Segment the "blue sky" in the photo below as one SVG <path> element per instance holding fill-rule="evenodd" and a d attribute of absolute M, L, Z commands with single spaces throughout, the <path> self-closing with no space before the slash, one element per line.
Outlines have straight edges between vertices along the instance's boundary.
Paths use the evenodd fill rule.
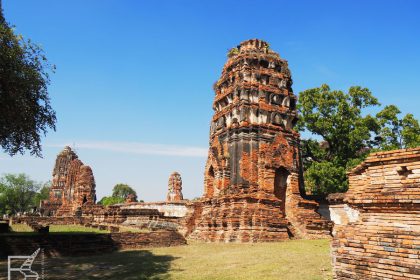
<path fill-rule="evenodd" d="M 127 183 L 136 189 L 140 198 L 149 201 L 163 200 L 166 194 L 168 177 L 175 170 L 182 174 L 184 196 L 190 198 L 201 196 L 203 189 L 203 177 L 209 133 L 209 122 L 212 115 L 213 83 L 219 78 L 228 49 L 247 39 L 258 38 L 268 41 L 273 49 L 288 61 L 293 76 L 295 93 L 326 83 L 332 88 L 345 90 L 352 85 L 368 87 L 382 104 L 395 104 L 405 113 L 412 113 L 419 119 L 420 91 L 420 1 L 240 1 L 169 1 L 87 0 L 57 1 L 2 0 L 7 20 L 16 26 L 16 32 L 42 45 L 50 62 L 58 67 L 51 80 L 50 92 L 52 105 L 58 114 L 57 131 L 49 133 L 43 141 L 43 160 L 24 155 L 12 157 L 0 152 L 0 173 L 27 173 L 35 180 L 46 181 L 50 178 L 56 155 L 65 144 L 74 145 L 81 160 L 93 168 L 99 198 L 110 193 L 113 185 L 120 182 Z"/>

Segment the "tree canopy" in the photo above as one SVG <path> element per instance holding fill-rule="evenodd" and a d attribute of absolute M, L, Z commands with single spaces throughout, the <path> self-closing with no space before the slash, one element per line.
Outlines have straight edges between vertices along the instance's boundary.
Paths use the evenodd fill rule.
<path fill-rule="evenodd" d="M 113 188 L 112 196 L 121 198 L 125 200 L 129 194 L 132 194 L 137 196 L 136 191 L 126 184 L 116 184 Z"/>
<path fill-rule="evenodd" d="M 29 150 L 32 155 L 41 156 L 41 136 L 46 134 L 49 128 L 55 130 L 56 115 L 50 104 L 50 100 L 47 88 L 50 82 L 49 74 L 54 71 L 54 67 L 49 64 L 43 51 L 38 45 L 34 44 L 29 40 L 25 40 L 21 35 L 16 35 L 11 27 L 4 18 L 0 0 L 0 112 L 0 145 L 6 153 L 12 156 L 18 153 L 23 154 L 25 150 Z"/>
<path fill-rule="evenodd" d="M 347 93 L 337 90 L 331 90 L 327 84 L 320 87 L 307 90 L 299 94 L 298 108 L 300 115 L 297 129 L 301 131 L 308 131 L 319 139 L 312 139 L 302 140 L 301 146 L 306 188 L 315 194 L 324 194 L 347 191 L 348 185 L 346 172 L 359 163 L 372 151 L 385 150 L 420 146 L 420 131 L 419 124 L 412 114 L 408 114 L 402 118 L 398 117 L 401 111 L 394 105 L 387 106 L 376 115 L 366 114 L 368 110 L 380 105 L 379 101 L 372 94 L 369 89 L 358 86 L 351 87 Z"/>
<path fill-rule="evenodd" d="M 113 187 L 112 196 L 105 196 L 97 203 L 105 206 L 117 204 L 125 202 L 126 198 L 130 195 L 135 195 L 133 196 L 137 197 L 137 195 L 136 191 L 126 184 L 123 184 L 119 183 L 121 184 L 117 184 Z"/>
<path fill-rule="evenodd" d="M 49 198 L 49 194 L 51 187 L 51 181 L 49 181 L 42 185 L 42 186 L 40 190 L 36 194 L 34 198 L 34 205 L 38 207 L 39 205 L 40 207 L 40 202 L 44 200 L 48 200 Z"/>
<path fill-rule="evenodd" d="M 415 147 L 420 146 L 420 127 L 418 122 L 412 114 L 408 114 L 401 118 L 399 116 L 402 112 L 394 105 L 388 105 L 380 112 L 376 115 L 379 123 L 380 127 L 378 134 L 379 145 L 382 150 L 388 150 L 406 148 L 411 148 Z"/>
<path fill-rule="evenodd" d="M 0 180 L 0 213 L 6 214 L 11 214 L 22 213 L 31 210 L 31 208 L 38 206 L 36 199 L 38 195 L 43 195 L 37 193 L 41 186 L 42 185 L 32 180 L 25 174 L 5 174 Z"/>

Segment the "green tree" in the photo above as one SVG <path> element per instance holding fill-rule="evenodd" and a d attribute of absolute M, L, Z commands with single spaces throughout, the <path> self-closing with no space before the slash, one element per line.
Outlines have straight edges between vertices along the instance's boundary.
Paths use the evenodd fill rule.
<path fill-rule="evenodd" d="M 49 73 L 54 72 L 54 67 L 49 64 L 43 51 L 38 45 L 34 44 L 29 40 L 25 40 L 21 35 L 16 35 L 11 27 L 4 18 L 0 0 L 0 112 L 0 146 L 11 156 L 17 153 L 23 154 L 25 150 L 29 150 L 32 155 L 41 156 L 41 136 L 46 134 L 49 128 L 55 130 L 56 116 L 55 112 L 50 105 L 50 100 L 47 89 L 50 82 Z"/>
<path fill-rule="evenodd" d="M 129 194 L 133 194 L 133 195 L 137 196 L 136 191 L 126 184 L 120 184 L 122 183 L 118 184 L 113 187 L 112 197 L 116 197 L 121 198 L 124 200 L 126 199 Z"/>
<path fill-rule="evenodd" d="M 50 199 L 49 198 L 49 194 L 51 186 L 51 181 L 47 181 L 49 182 L 45 183 L 36 195 L 35 194 L 34 201 L 34 205 L 38 207 L 39 206 L 41 201 Z"/>
<path fill-rule="evenodd" d="M 308 131 L 322 140 L 310 139 L 301 141 L 301 149 L 304 168 L 305 186 L 311 193 L 325 195 L 329 193 L 346 191 L 348 187 L 346 172 L 361 162 L 372 151 L 420 146 L 420 130 L 418 122 L 411 113 L 401 119 L 397 116 L 401 113 L 395 105 L 387 106 L 375 116 L 365 113 L 365 109 L 380 105 L 378 101 L 367 88 L 356 86 L 349 89 L 348 94 L 337 90 L 332 91 L 328 85 L 322 85 L 321 87 L 307 90 L 300 93 L 298 107 L 300 119 L 296 128 L 301 131 Z"/>
<path fill-rule="evenodd" d="M 124 199 L 120 197 L 106 196 L 105 195 L 98 203 L 98 204 L 106 206 L 122 203 L 124 202 Z"/>
<path fill-rule="evenodd" d="M 0 211 L 3 213 L 8 213 L 13 214 L 25 212 L 30 210 L 34 206 L 34 200 L 38 190 L 40 189 L 40 184 L 30 179 L 27 175 L 23 174 L 5 174 L 0 180 Z"/>
<path fill-rule="evenodd" d="M 362 116 L 362 108 L 380 105 L 378 101 L 367 88 L 355 87 L 350 87 L 348 94 L 341 91 L 331 91 L 328 85 L 322 85 L 321 87 L 307 90 L 299 94 L 299 100 L 298 109 L 300 113 L 300 129 L 306 129 L 312 133 L 321 137 L 326 142 L 325 147 L 325 158 L 345 165 L 348 159 L 356 157 L 362 149 L 370 145 L 371 133 L 377 132 L 379 128 L 375 118 L 370 115 Z"/>
<path fill-rule="evenodd" d="M 408 114 L 401 118 L 399 116 L 402 112 L 394 105 L 389 105 L 379 112 L 376 116 L 381 127 L 378 134 L 378 144 L 381 150 L 388 150 L 406 148 L 410 148 L 420 146 L 420 127 L 418 122 L 412 114 Z"/>
<path fill-rule="evenodd" d="M 105 196 L 97 203 L 105 206 L 112 205 L 122 203 L 124 203 L 127 197 L 127 196 L 131 194 L 136 196 L 137 197 L 136 191 L 126 184 L 123 184 L 119 183 L 121 184 L 116 184 L 113 188 L 112 196 Z"/>

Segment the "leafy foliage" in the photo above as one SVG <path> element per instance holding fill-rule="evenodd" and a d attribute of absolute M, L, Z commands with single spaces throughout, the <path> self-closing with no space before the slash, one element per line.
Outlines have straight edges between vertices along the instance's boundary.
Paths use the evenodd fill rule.
<path fill-rule="evenodd" d="M 375 106 L 379 105 L 378 100 L 372 95 L 368 89 L 359 87 L 351 87 L 348 94 L 341 91 L 330 91 L 329 85 L 322 85 L 321 87 L 308 90 L 300 93 L 298 106 L 301 116 L 302 128 L 308 130 L 314 134 L 321 136 L 326 143 L 325 152 L 326 159 L 337 161 L 342 164 L 359 153 L 364 147 L 369 146 L 369 142 L 371 137 L 371 133 L 377 131 L 378 127 L 374 117 L 368 115 L 362 117 L 362 109 L 371 106 Z"/>
<path fill-rule="evenodd" d="M 319 162 L 315 162 L 309 166 L 304 175 L 306 183 L 308 188 L 312 190 L 316 190 L 317 194 L 340 192 L 345 192 L 348 188 L 348 183 L 346 179 L 346 169 L 341 166 L 328 161 L 321 161 Z M 322 185 L 322 189 L 318 188 Z"/>
<path fill-rule="evenodd" d="M 41 188 L 38 193 L 37 192 L 34 198 L 34 204 L 35 206 L 39 206 L 41 201 L 44 200 L 48 200 L 49 198 L 49 194 L 51 186 L 51 181 L 46 182 Z"/>
<path fill-rule="evenodd" d="M 228 56 L 230 58 L 238 54 L 239 54 L 239 49 L 236 47 L 232 48 L 228 51 L 227 57 Z"/>
<path fill-rule="evenodd" d="M 27 175 L 23 174 L 5 174 L 0 180 L 0 213 L 14 214 L 18 213 L 22 213 L 31 209 L 31 208 L 36 206 L 35 199 L 37 195 L 37 191 L 41 188 L 41 185 L 30 179 Z"/>
<path fill-rule="evenodd" d="M 97 203 L 105 206 L 117 204 L 125 202 L 126 198 L 130 195 L 134 195 L 137 197 L 136 191 L 126 184 L 118 184 L 113 187 L 113 189 L 112 196 L 105 196 Z"/>
<path fill-rule="evenodd" d="M 124 199 L 120 197 L 106 196 L 102 198 L 98 203 L 99 204 L 106 206 L 122 203 L 124 202 Z"/>
<path fill-rule="evenodd" d="M 399 149 L 404 148 L 408 148 L 420 146 L 420 127 L 418 122 L 411 113 L 406 115 L 401 119 L 398 115 L 402 112 L 394 105 L 389 105 L 376 115 L 379 123 L 381 127 L 378 134 L 379 145 L 381 149 L 386 150 Z"/>
<path fill-rule="evenodd" d="M 300 93 L 298 107 L 300 119 L 296 128 L 301 131 L 308 131 L 322 139 L 322 142 L 312 139 L 302 140 L 301 146 L 306 187 L 314 194 L 325 195 L 329 193 L 346 191 L 348 187 L 346 172 L 361 162 L 372 151 L 414 147 L 420 146 L 420 128 L 418 122 L 412 114 L 408 114 L 401 119 L 397 116 L 402 112 L 394 105 L 387 106 L 375 116 L 365 113 L 364 109 L 379 106 L 379 102 L 368 89 L 357 86 L 351 87 L 347 93 L 340 91 L 332 91 L 327 84 L 320 87 L 307 90 Z"/>
<path fill-rule="evenodd" d="M 113 187 L 112 197 L 118 197 L 124 199 L 126 199 L 129 194 L 133 194 L 133 195 L 137 196 L 136 191 L 126 184 L 118 184 Z"/>
<path fill-rule="evenodd" d="M 21 35 L 15 35 L 13 30 L 5 20 L 2 13 L 0 1 L 0 114 L 0 145 L 4 150 L 12 156 L 18 153 L 23 154 L 26 149 L 30 151 L 31 155 L 41 156 L 41 136 L 47 133 L 48 127 L 55 130 L 56 116 L 55 112 L 51 107 L 47 87 L 50 84 L 49 73 L 54 71 L 54 67 L 49 64 L 42 49 L 37 45 L 33 44 L 30 40 L 24 40 Z"/>

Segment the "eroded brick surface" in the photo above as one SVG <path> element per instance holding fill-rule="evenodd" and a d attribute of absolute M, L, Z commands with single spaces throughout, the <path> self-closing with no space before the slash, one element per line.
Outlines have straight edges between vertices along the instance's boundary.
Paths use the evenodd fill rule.
<path fill-rule="evenodd" d="M 186 241 L 184 237 L 175 231 L 154 231 L 150 232 L 140 232 L 136 233 L 126 232 L 97 234 L 85 233 L 75 233 L 36 235 L 4 235 L 0 236 L 0 247 L 3 249 L 0 252 L 0 259 L 6 258 L 10 255 L 26 255 L 30 252 L 32 252 L 39 248 L 43 249 L 46 256 L 51 256 L 55 257 L 62 256 L 69 256 L 73 257 L 77 256 L 99 254 L 108 253 L 117 250 L 135 249 L 155 247 L 165 247 L 185 245 Z"/>
<path fill-rule="evenodd" d="M 57 157 L 53 171 L 52 186 L 50 192 L 50 196 L 48 201 L 44 201 L 41 206 L 42 210 L 45 214 L 60 216 L 65 215 L 73 215 L 84 205 L 91 205 L 95 204 L 96 200 L 95 182 L 92 170 L 89 166 L 83 164 L 83 162 L 79 160 L 75 152 L 70 149 L 67 145 Z"/>
<path fill-rule="evenodd" d="M 349 174 L 350 185 L 349 190 L 344 197 L 344 203 L 359 213 L 356 221 L 343 223 L 334 227 L 333 256 L 335 279 L 420 279 L 420 148 L 400 150 L 372 154 L 366 161 L 352 170 Z"/>
<path fill-rule="evenodd" d="M 286 61 L 268 47 L 266 42 L 254 39 L 243 42 L 231 54 L 223 69 L 221 77 L 215 84 L 214 115 L 211 121 L 208 159 L 205 167 L 204 194 L 203 199 L 194 207 L 200 214 L 192 213 L 186 218 L 190 237 L 210 241 L 232 242 L 236 241 L 245 242 L 272 241 L 296 237 L 327 236 L 331 225 L 316 212 L 318 203 L 302 198 L 301 167 L 299 157 L 299 134 L 292 129 L 297 119 L 296 98 L 292 90 L 292 78 Z"/>
<path fill-rule="evenodd" d="M 173 172 L 170 176 L 168 182 L 168 186 L 167 201 L 170 202 L 178 202 L 182 200 L 183 200 L 182 187 L 182 182 L 181 175 L 177 172 Z"/>

